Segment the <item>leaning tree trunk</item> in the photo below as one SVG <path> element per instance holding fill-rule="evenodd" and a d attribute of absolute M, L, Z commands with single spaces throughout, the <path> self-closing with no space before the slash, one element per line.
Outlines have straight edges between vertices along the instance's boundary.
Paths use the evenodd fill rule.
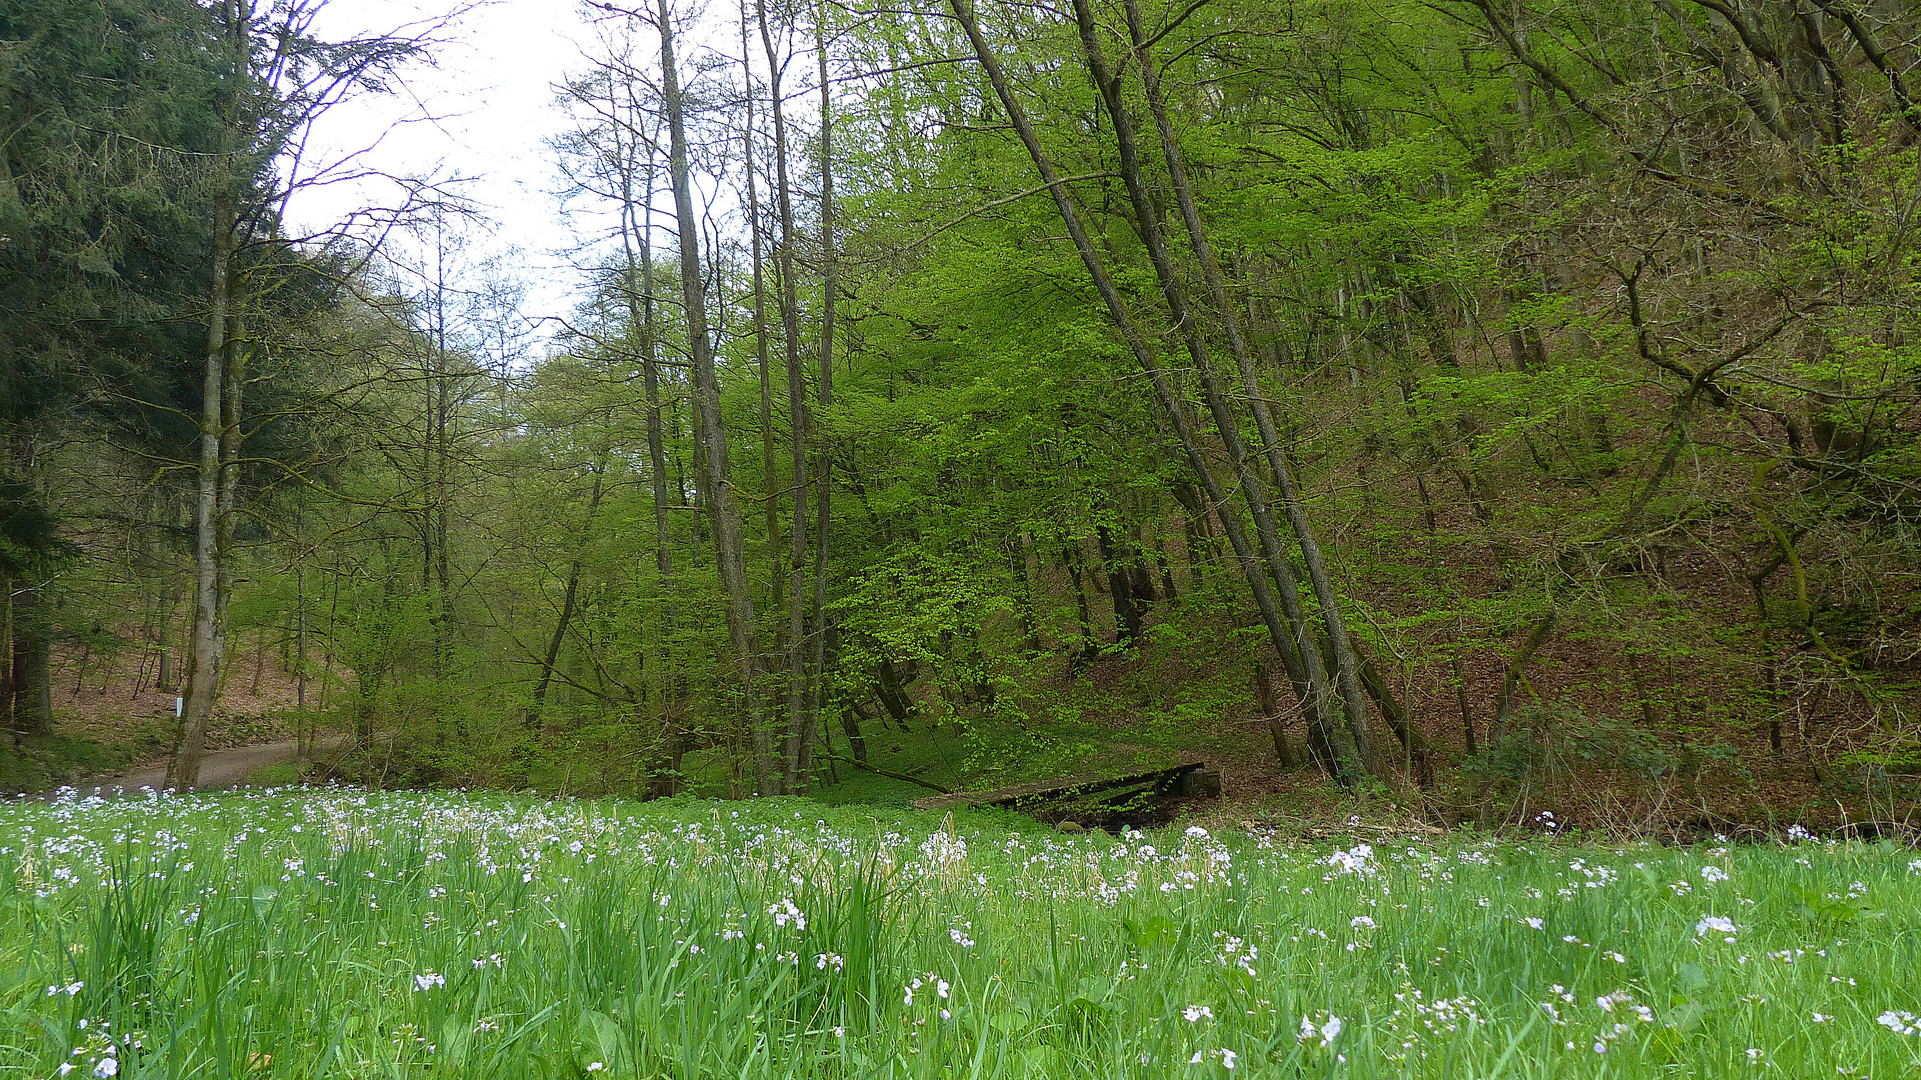
<path fill-rule="evenodd" d="M 579 586 L 583 565 L 582 555 L 577 551 L 571 561 L 564 589 L 561 609 L 547 647 L 527 712 L 526 727 L 537 734 L 540 730 L 547 696 L 570 625 L 577 610 Z M 585 519 L 582 524 L 580 547 L 585 547 L 587 534 L 596 516 L 604 495 L 604 482 L 608 459 L 604 454 L 595 468 Z"/>
<path fill-rule="evenodd" d="M 1075 10 L 1089 70 L 1106 106 L 1115 131 L 1121 175 L 1135 212 L 1136 222 L 1173 321 L 1200 376 L 1208 404 L 1255 521 L 1256 532 L 1301 657 L 1305 684 L 1315 699 L 1317 714 L 1325 718 L 1331 704 L 1316 637 L 1310 624 L 1262 482 L 1239 433 L 1239 418 L 1233 411 L 1194 312 L 1189 305 L 1159 223 L 1159 212 L 1146 189 L 1132 117 L 1126 106 L 1119 81 L 1105 57 L 1088 0 L 1075 0 Z M 1365 704 L 1355 680 L 1353 698 L 1343 692 L 1348 732 L 1362 768 L 1371 775 L 1386 775 L 1369 730 Z M 1256 386 L 1251 404 L 1264 412 Z M 1285 491 L 1289 482 L 1284 468 L 1278 478 Z M 1273 431 L 1270 420 L 1262 435 Z"/>
<path fill-rule="evenodd" d="M 1508 738 L 1515 696 L 1525 677 L 1525 668 L 1535 654 L 1547 642 L 1558 622 L 1558 610 L 1551 609 L 1545 616 L 1535 623 L 1509 661 L 1497 699 L 1494 719 L 1489 727 L 1488 745 L 1498 751 Z"/>
<path fill-rule="evenodd" d="M 1064 224 L 1114 324 L 1138 364 L 1149 377 L 1157 401 L 1174 430 L 1189 468 L 1214 506 L 1224 507 L 1228 500 L 1219 479 L 1213 474 L 1181 395 L 1174 388 L 1155 351 L 1131 317 L 1080 217 L 1080 212 L 1056 167 L 1046 154 L 995 53 L 981 33 L 970 0 L 949 0 L 949 5 L 963 29 L 996 94 L 1055 202 Z M 1309 714 L 1310 725 L 1325 725 L 1321 694 L 1314 693 L 1310 679 L 1320 679 L 1317 670 L 1304 663 L 1299 646 L 1284 621 L 1269 585 L 1269 578 L 1236 515 L 1222 513 L 1222 523 L 1264 623 L 1286 667 L 1294 689 Z M 1332 752 L 1322 757 L 1344 783 L 1355 779 L 1344 762 L 1350 754 Z M 1333 734 L 1327 731 L 1316 737 L 1324 745 Z M 1222 437 L 1232 437 L 1231 427 Z"/>
<path fill-rule="evenodd" d="M 1277 487 L 1308 571 L 1309 580 L 1320 605 L 1348 723 L 1371 773 L 1384 776 L 1384 767 L 1368 725 L 1360 666 L 1346 629 L 1338 597 L 1324 563 L 1316 534 L 1308 520 L 1258 378 L 1252 353 L 1242 331 L 1224 275 L 1212 250 L 1165 105 L 1150 44 L 1142 25 L 1137 0 L 1125 0 L 1131 44 L 1136 53 L 1136 69 L 1143 83 L 1183 220 L 1212 301 L 1219 314 Z"/>

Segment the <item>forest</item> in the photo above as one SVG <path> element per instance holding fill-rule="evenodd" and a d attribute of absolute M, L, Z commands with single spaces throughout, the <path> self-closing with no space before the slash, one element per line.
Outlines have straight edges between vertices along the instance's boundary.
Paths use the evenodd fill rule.
<path fill-rule="evenodd" d="M 293 228 L 289 202 L 367 166 L 310 155 L 310 133 L 344 100 L 400 92 L 460 24 L 338 39 L 315 30 L 321 0 L 0 0 L 0 711 L 0 783 L 24 790 L 133 689 L 179 702 L 140 720 L 188 788 L 241 687 L 285 684 L 273 722 L 346 740 L 332 776 L 362 784 L 642 796 L 807 794 L 878 777 L 907 797 L 1195 755 L 1225 770 L 1230 795 L 1380 800 L 1436 822 L 1523 820 L 1544 809 L 1603 825 L 1901 817 L 1921 770 L 1921 12 L 1901 0 L 1233 0 L 590 2 L 593 39 L 553 99 L 569 130 L 545 147 L 578 235 L 573 310 L 534 321 L 518 267 L 474 256 L 482 213 L 432 177 L 387 176 L 392 198 L 317 231 Z"/>

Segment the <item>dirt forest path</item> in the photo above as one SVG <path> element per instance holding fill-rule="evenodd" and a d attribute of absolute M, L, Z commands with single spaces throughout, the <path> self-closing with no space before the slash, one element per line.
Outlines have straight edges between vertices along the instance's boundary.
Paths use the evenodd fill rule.
<path fill-rule="evenodd" d="M 299 742 L 291 740 L 209 752 L 203 760 L 198 789 L 228 788 L 240 785 L 252 772 L 263 767 L 299 759 Z M 113 776 L 93 778 L 74 786 L 83 794 L 110 794 L 116 788 L 131 792 L 146 788 L 159 788 L 165 780 L 166 762 L 162 760 Z M 347 736 L 334 735 L 320 738 L 311 744 L 312 753 L 321 753 L 345 747 Z"/>

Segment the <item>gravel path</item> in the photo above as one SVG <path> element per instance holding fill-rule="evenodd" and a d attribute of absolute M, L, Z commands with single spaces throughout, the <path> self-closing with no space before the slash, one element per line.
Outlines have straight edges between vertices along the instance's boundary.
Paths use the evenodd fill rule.
<path fill-rule="evenodd" d="M 297 760 L 299 756 L 299 743 L 294 740 L 208 752 L 203 761 L 198 787 L 202 789 L 238 787 L 253 771 L 266 766 Z M 118 775 L 90 780 L 76 787 L 84 794 L 111 794 L 116 788 L 128 791 L 159 787 L 165 780 L 166 762 L 162 760 Z M 335 735 L 319 739 L 312 744 L 312 751 L 316 753 L 345 747 L 347 737 Z"/>

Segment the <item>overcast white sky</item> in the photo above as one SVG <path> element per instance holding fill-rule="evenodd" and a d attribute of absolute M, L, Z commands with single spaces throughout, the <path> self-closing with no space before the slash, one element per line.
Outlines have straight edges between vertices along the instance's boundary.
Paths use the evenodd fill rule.
<path fill-rule="evenodd" d="M 496 224 L 489 249 L 519 248 L 518 267 L 530 284 L 529 316 L 563 314 L 576 283 L 564 251 L 575 243 L 550 192 L 557 180 L 544 143 L 565 119 L 552 105 L 554 84 L 584 66 L 580 46 L 594 37 L 574 0 L 494 0 L 468 12 L 441 34 L 449 41 L 436 51 L 432 66 L 413 66 L 401 94 L 368 96 L 342 104 L 321 120 L 307 159 L 320 164 L 372 145 L 364 164 L 390 174 L 474 177 L 460 189 Z M 315 32 L 328 39 L 401 31 L 445 16 L 460 0 L 332 0 L 322 11 Z M 360 207 L 392 197 L 377 185 L 346 184 L 300 192 L 288 210 L 296 229 L 324 229 Z"/>
<path fill-rule="evenodd" d="M 466 253 L 469 261 L 513 251 L 509 266 L 528 288 L 524 315 L 541 323 L 533 349 L 559 329 L 555 317 L 570 317 L 585 278 L 575 267 L 583 238 L 598 242 L 609 221 L 594 221 L 591 205 L 571 224 L 562 213 L 555 191 L 563 182 L 546 142 L 563 129 L 568 117 L 555 103 L 555 85 L 590 66 L 582 46 L 597 56 L 605 52 L 605 26 L 596 26 L 579 0 L 482 0 L 436 35 L 444 39 L 431 64 L 415 65 L 399 93 L 366 96 L 341 104 L 321 119 L 311 140 L 303 173 L 366 150 L 356 165 L 391 175 L 469 177 L 458 189 L 491 221 L 491 232 Z M 327 0 L 314 31 L 325 40 L 394 33 L 411 35 L 459 8 L 464 0 Z M 392 206 L 397 194 L 380 183 L 348 183 L 299 191 L 289 207 L 290 226 L 303 233 L 319 232 L 369 206 Z M 701 16 L 681 28 L 681 60 L 690 69 L 712 58 L 710 51 L 738 55 L 738 26 L 728 21 L 733 4 L 675 0 L 676 12 Z M 425 263 L 423 240 L 401 236 L 389 244 L 390 258 L 419 265 Z M 695 176 L 696 200 L 711 198 L 723 217 L 734 204 L 731 192 L 710 190 L 710 180 Z M 791 103 L 789 120 L 808 115 L 809 101 Z M 805 80 L 805 62 L 791 79 Z M 648 0 L 625 0 L 644 8 Z"/>

